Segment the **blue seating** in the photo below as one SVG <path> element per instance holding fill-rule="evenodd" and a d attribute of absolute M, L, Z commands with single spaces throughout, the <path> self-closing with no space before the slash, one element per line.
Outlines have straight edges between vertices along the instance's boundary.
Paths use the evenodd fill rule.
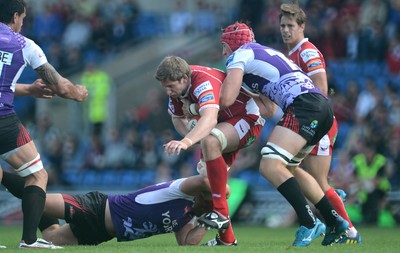
<path fill-rule="evenodd" d="M 124 186 L 135 187 L 139 184 L 141 180 L 140 176 L 140 172 L 135 171 L 131 170 L 125 170 L 120 172 L 119 182 L 119 186 Z"/>
<path fill-rule="evenodd" d="M 352 127 L 351 124 L 344 122 L 340 122 L 339 126 L 338 127 L 338 132 L 334 147 L 334 149 L 338 149 L 342 148 L 344 144 L 345 144 L 349 134 Z"/>

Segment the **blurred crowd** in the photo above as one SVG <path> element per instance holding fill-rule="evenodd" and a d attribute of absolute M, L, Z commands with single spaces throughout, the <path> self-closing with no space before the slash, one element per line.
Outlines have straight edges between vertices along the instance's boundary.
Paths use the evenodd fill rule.
<path fill-rule="evenodd" d="M 400 0 L 299 0 L 308 15 L 306 35 L 323 53 L 327 62 L 331 97 L 339 127 L 331 170 L 332 182 L 353 196 L 358 196 L 360 190 L 380 200 L 391 190 L 400 190 Z M 235 20 L 249 20 L 255 31 L 257 42 L 285 51 L 279 29 L 279 7 L 282 1 L 240 0 L 235 8 L 227 10 L 217 1 L 198 0 L 194 10 L 188 10 L 186 1 L 178 0 L 174 2 L 174 9 L 167 13 L 155 13 L 143 10 L 136 0 L 100 1 L 51 1 L 40 10 L 29 10 L 22 33 L 35 40 L 45 51 L 50 62 L 65 74 L 81 71 L 94 59 L 111 60 L 115 53 L 155 36 L 180 36 L 192 33 L 218 35 L 221 27 Z M 50 175 L 49 186 L 83 185 L 74 181 L 70 176 L 91 172 L 105 173 L 111 171 L 117 173 L 134 171 L 141 175 L 148 173 L 154 183 L 195 173 L 200 154 L 199 147 L 194 147 L 178 156 L 168 157 L 163 151 L 163 144 L 177 137 L 167 111 L 167 96 L 157 89 L 149 89 L 147 103 L 125 112 L 124 120 L 116 128 L 108 129 L 99 121 L 93 122 L 92 133 L 88 136 L 76 136 L 55 127 L 47 114 L 32 116 L 35 112 L 18 108 L 21 119 L 31 121 L 26 125 L 38 148 L 44 164 Z M 237 160 L 231 169 L 230 176 L 246 179 L 249 172 L 258 176 L 258 160 L 259 152 L 270 130 L 277 118 L 268 120 L 259 142 L 241 151 Z M 366 164 L 371 164 L 379 158 L 379 166 L 373 174 L 364 173 Z M 223 60 L 217 56 L 209 65 L 221 66 Z M 107 73 L 97 73 L 103 82 L 109 82 Z M 357 71 L 349 70 L 355 64 Z M 23 108 L 35 108 L 25 104 Z M 366 67 L 372 70 L 365 73 Z M 99 93 L 105 97 L 107 92 Z"/>

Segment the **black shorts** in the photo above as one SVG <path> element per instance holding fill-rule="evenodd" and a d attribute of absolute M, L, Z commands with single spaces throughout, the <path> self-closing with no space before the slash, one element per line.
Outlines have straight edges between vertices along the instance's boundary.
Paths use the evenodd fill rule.
<path fill-rule="evenodd" d="M 297 133 L 307 140 L 307 145 L 316 145 L 322 137 L 328 132 L 332 125 L 334 120 L 333 111 L 332 107 L 327 99 L 323 95 L 316 93 L 308 93 L 297 96 L 290 106 L 286 110 L 278 123 L 278 125 L 288 128 Z"/>
<path fill-rule="evenodd" d="M 15 113 L 10 115 L 2 116 L 0 118 L 0 155 L 13 150 L 30 142 L 31 138 L 25 128 L 22 124 Z"/>
<path fill-rule="evenodd" d="M 107 195 L 97 192 L 88 192 L 90 193 L 77 195 L 63 194 L 65 209 L 65 221 L 70 224 L 72 232 L 78 240 L 78 244 L 83 245 L 97 245 L 101 243 L 112 239 L 113 237 L 107 233 L 105 225 L 105 210 L 107 198 Z"/>

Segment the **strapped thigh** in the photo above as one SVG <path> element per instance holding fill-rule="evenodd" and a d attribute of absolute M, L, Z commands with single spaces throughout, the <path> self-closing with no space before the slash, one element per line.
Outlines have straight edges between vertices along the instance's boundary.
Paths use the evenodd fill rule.
<path fill-rule="evenodd" d="M 266 146 L 263 149 L 262 147 L 261 153 L 262 157 L 273 159 L 277 159 L 283 161 L 287 166 L 290 161 L 291 161 L 294 156 L 294 155 L 275 144 L 270 142 L 268 142 Z"/>
<path fill-rule="evenodd" d="M 16 171 L 21 177 L 25 177 L 34 173 L 42 169 L 43 169 L 43 165 L 39 153 L 34 159 L 22 165 L 20 168 L 16 169 Z"/>

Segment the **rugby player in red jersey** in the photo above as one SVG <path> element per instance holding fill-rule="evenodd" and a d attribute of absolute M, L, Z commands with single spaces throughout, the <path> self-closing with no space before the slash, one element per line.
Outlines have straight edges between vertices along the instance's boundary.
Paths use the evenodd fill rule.
<path fill-rule="evenodd" d="M 281 5 L 280 22 L 280 29 L 282 38 L 288 49 L 288 58 L 298 65 L 310 78 L 317 87 L 322 91 L 325 96 L 328 96 L 328 84 L 326 72 L 326 64 L 323 56 L 316 46 L 305 37 L 304 32 L 307 18 L 305 12 L 296 4 L 285 3 Z M 332 156 L 333 147 L 338 131 L 338 125 L 335 118 L 334 123 L 329 131 L 316 145 L 307 157 L 303 160 L 302 165 L 318 182 L 328 199 L 340 216 L 349 222 L 349 230 L 348 235 L 343 236 L 339 243 L 351 244 L 361 243 L 361 238 L 356 229 L 351 222 L 341 199 L 333 187 L 328 183 L 328 177 Z M 300 172 L 294 175 L 298 181 L 302 180 Z"/>
<path fill-rule="evenodd" d="M 214 239 L 208 242 L 207 246 L 236 246 L 236 241 L 229 218 L 229 211 L 227 201 L 225 197 L 228 169 L 233 162 L 239 150 L 252 144 L 259 136 L 264 124 L 264 120 L 254 99 L 243 89 L 233 104 L 226 108 L 220 108 L 219 103 L 220 92 L 225 75 L 223 71 L 213 68 L 191 65 L 181 58 L 176 56 L 169 56 L 164 58 L 157 68 L 155 77 L 161 84 L 169 98 L 169 104 L 168 109 L 176 129 L 184 138 L 180 140 L 172 140 L 164 145 L 164 149 L 169 155 L 178 154 L 183 150 L 187 149 L 194 144 L 200 142 L 202 153 L 202 159 L 198 166 L 199 172 L 208 177 L 210 183 L 214 210 L 199 219 L 199 223 L 205 226 L 219 230 L 219 235 Z M 195 126 L 191 129 L 187 127 L 188 120 L 183 109 L 184 103 L 197 106 L 189 110 L 194 116 L 198 111 L 199 117 Z"/>

